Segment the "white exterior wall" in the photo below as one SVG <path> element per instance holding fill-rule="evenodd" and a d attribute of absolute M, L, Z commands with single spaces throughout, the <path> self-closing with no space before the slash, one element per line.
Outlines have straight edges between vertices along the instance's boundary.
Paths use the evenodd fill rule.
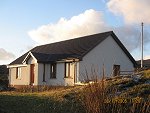
<path fill-rule="evenodd" d="M 34 70 L 34 85 L 38 85 L 38 76 L 39 78 L 38 73 L 38 63 L 33 64 L 35 65 Z M 30 75 L 29 74 L 29 76 L 30 76 Z"/>
<path fill-rule="evenodd" d="M 106 75 L 109 76 L 110 76 L 113 71 L 113 64 L 120 65 L 120 70 L 127 71 L 133 71 L 134 69 L 133 63 L 130 60 L 124 52 L 110 35 L 108 38 L 107 38 L 98 45 L 83 57 L 82 61 L 80 61 L 79 66 L 80 80 L 84 79 L 86 74 L 86 71 L 84 70 L 87 70 L 88 76 L 94 76 L 90 73 L 92 73 L 92 68 L 93 70 L 95 69 L 97 73 L 97 75 L 102 75 L 103 64 L 104 64 L 105 72 Z"/>
<path fill-rule="evenodd" d="M 33 64 L 37 63 L 37 60 L 35 58 L 31 57 L 30 57 L 27 62 L 27 64 Z"/>
<path fill-rule="evenodd" d="M 64 78 L 65 75 L 63 74 L 65 73 L 64 70 L 64 63 L 57 63 L 56 66 L 57 64 L 56 71 L 56 78 L 50 78 L 50 64 L 45 64 L 45 81 L 43 81 L 43 74 L 44 68 L 44 64 L 40 63 L 38 65 L 38 85 L 52 85 L 59 86 L 64 85 L 62 86 L 66 85 L 64 86 L 69 85 L 74 85 L 74 79 L 72 78 Z"/>
<path fill-rule="evenodd" d="M 14 86 L 15 85 L 30 85 L 30 64 L 35 64 L 34 71 L 34 85 L 38 85 L 38 70 L 37 72 L 38 68 L 38 65 L 36 59 L 35 59 L 31 57 L 30 57 L 27 63 L 27 66 L 14 65 L 14 67 L 10 67 L 9 70 L 9 84 Z M 16 78 L 16 69 L 17 67 L 21 68 L 21 78 Z"/>
<path fill-rule="evenodd" d="M 14 86 L 15 85 L 29 85 L 30 83 L 29 82 L 30 78 L 29 74 L 30 76 L 29 70 L 30 72 L 30 67 L 28 64 L 27 66 L 21 67 L 20 66 L 21 70 L 21 78 L 16 78 L 16 67 L 13 67 L 8 70 L 10 70 L 9 73 L 10 71 L 9 77 L 10 75 L 9 80 L 9 84 Z"/>
<path fill-rule="evenodd" d="M 45 81 L 43 81 L 43 76 L 44 68 L 44 64 L 40 63 L 38 65 L 38 77 L 39 77 L 38 81 L 38 85 L 62 85 L 60 84 L 64 85 L 64 78 L 63 80 L 64 74 L 63 75 L 64 71 L 64 68 L 63 63 L 57 63 L 56 72 L 56 78 L 50 78 L 50 64 L 45 64 Z"/>
<path fill-rule="evenodd" d="M 17 66 L 9 69 L 10 73 L 9 72 L 10 77 L 9 75 L 9 81 L 10 85 L 30 85 L 30 64 L 34 64 L 35 65 L 34 68 L 34 84 L 32 85 L 50 85 L 61 86 L 74 85 L 74 74 L 72 74 L 70 78 L 64 78 L 65 74 L 64 68 L 65 64 L 66 63 L 59 63 L 59 62 L 57 63 L 56 72 L 56 78 L 50 78 L 50 65 L 52 64 L 45 64 L 45 81 L 43 81 L 44 64 L 42 63 L 37 63 L 37 62 L 34 58 L 30 57 L 27 62 L 27 66 L 21 67 L 21 79 L 16 79 L 16 68 L 20 66 Z M 72 65 L 71 68 L 71 73 L 74 73 L 74 65 Z"/>

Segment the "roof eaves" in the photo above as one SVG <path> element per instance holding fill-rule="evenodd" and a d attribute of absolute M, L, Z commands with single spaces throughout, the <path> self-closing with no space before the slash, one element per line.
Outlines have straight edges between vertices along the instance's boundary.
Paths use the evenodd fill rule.
<path fill-rule="evenodd" d="M 30 56 L 35 60 L 37 61 L 36 57 L 33 55 L 31 51 L 30 52 L 29 51 L 27 55 L 22 62 L 23 63 L 27 62 L 26 61 L 26 59 L 27 61 Z"/>
<path fill-rule="evenodd" d="M 30 52 L 28 52 L 28 53 L 24 59 L 23 59 L 22 63 L 25 63 L 28 58 L 30 54 Z"/>

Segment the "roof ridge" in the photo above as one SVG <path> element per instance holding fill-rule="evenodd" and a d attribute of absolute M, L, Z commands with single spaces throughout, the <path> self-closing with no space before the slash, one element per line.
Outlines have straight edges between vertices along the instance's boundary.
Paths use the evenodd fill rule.
<path fill-rule="evenodd" d="M 112 31 L 108 31 L 100 33 L 96 33 L 89 35 L 82 36 L 71 38 L 73 39 L 68 39 L 64 40 L 51 43 L 39 45 L 34 48 L 36 48 L 37 47 L 49 45 L 63 42 L 74 40 L 88 37 L 95 36 L 96 35 L 109 33 L 112 34 L 114 32 Z"/>

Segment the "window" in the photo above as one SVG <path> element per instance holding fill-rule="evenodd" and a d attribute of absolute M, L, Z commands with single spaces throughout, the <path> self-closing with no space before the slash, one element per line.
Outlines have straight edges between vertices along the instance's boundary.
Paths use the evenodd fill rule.
<path fill-rule="evenodd" d="M 43 64 L 43 82 L 45 82 L 45 64 Z"/>
<path fill-rule="evenodd" d="M 70 66 L 71 68 L 71 63 L 65 63 L 65 78 L 69 78 L 71 76 L 70 73 L 71 75 L 70 71 L 71 73 Z"/>
<path fill-rule="evenodd" d="M 21 67 L 17 67 L 16 70 L 16 79 L 21 79 Z"/>
<path fill-rule="evenodd" d="M 56 78 L 56 63 L 52 63 L 50 66 L 50 78 Z"/>

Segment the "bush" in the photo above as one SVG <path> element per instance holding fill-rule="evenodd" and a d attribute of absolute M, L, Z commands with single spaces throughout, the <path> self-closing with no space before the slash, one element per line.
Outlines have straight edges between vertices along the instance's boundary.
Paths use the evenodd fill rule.
<path fill-rule="evenodd" d="M 0 79 L 0 91 L 7 90 L 9 82 L 7 78 L 6 80 L 6 77 L 1 76 Z"/>
<path fill-rule="evenodd" d="M 125 82 L 124 86 L 125 85 L 129 87 L 133 86 L 130 91 L 125 91 L 127 92 L 126 95 L 122 95 L 118 96 L 116 95 L 118 90 L 117 87 L 109 86 L 111 85 L 106 85 L 104 81 L 102 80 L 101 82 L 97 82 L 92 84 L 90 84 L 87 86 L 85 88 L 82 95 L 82 103 L 86 111 L 86 113 L 128 113 L 139 113 L 143 112 L 145 113 L 149 113 L 149 112 L 148 108 L 150 107 L 149 102 L 150 101 L 145 102 L 141 100 L 143 100 L 142 97 L 136 97 L 137 95 L 138 90 L 140 94 L 149 94 L 150 88 L 149 90 L 150 85 L 136 85 L 133 83 L 132 82 L 134 81 Z M 133 92 L 135 97 L 129 97 L 130 94 L 134 95 L 133 94 Z"/>

